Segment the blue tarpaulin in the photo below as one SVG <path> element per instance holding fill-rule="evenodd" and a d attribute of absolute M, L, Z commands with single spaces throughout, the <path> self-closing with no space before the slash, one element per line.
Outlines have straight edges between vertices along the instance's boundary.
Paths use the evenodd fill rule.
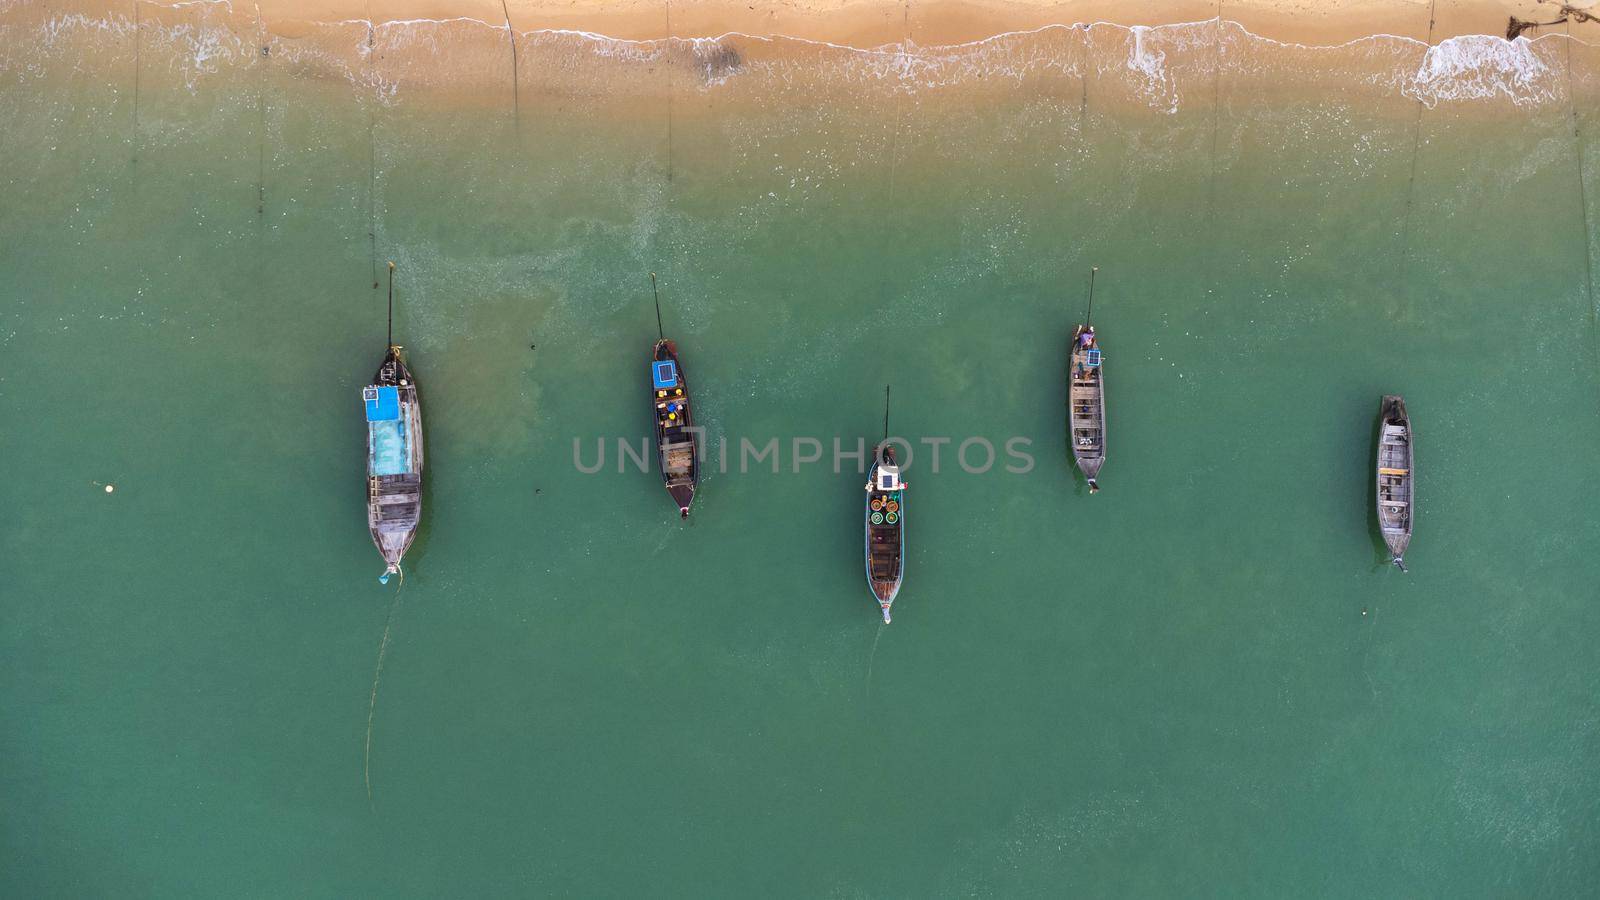
<path fill-rule="evenodd" d="M 397 387 L 392 386 L 368 386 L 363 393 L 367 422 L 394 421 L 400 419 L 400 412 Z"/>
<path fill-rule="evenodd" d="M 652 367 L 653 382 L 656 389 L 665 389 L 677 387 L 678 382 L 675 363 L 670 360 L 653 362 Z"/>
<path fill-rule="evenodd" d="M 370 443 L 370 454 L 369 467 L 371 475 L 395 475 L 406 474 L 409 470 L 406 429 L 402 420 L 378 421 L 369 423 Z"/>

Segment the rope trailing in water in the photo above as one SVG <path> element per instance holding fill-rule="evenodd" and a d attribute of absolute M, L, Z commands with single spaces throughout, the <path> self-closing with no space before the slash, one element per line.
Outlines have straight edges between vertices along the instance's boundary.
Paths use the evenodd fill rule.
<path fill-rule="evenodd" d="M 1220 98 L 1220 61 L 1221 31 L 1223 20 L 1223 0 L 1218 0 L 1214 31 L 1213 74 L 1213 112 L 1210 147 L 1210 165 L 1208 189 L 1208 218 L 1211 224 L 1211 234 L 1217 235 L 1216 185 L 1217 169 L 1217 151 L 1219 136 Z M 1211 254 L 1211 262 L 1215 260 L 1217 254 Z M 1213 270 L 1211 281 L 1215 281 L 1215 274 Z"/>
<path fill-rule="evenodd" d="M 665 3 L 666 29 L 666 45 L 669 52 L 667 58 L 667 80 L 668 86 L 667 109 L 667 126 L 668 156 L 667 179 L 669 183 L 674 180 L 673 98 L 675 85 L 674 69 L 670 54 L 672 43 L 671 11 L 670 0 Z"/>
<path fill-rule="evenodd" d="M 1422 116 L 1425 105 L 1419 94 L 1413 132 L 1413 149 L 1402 226 L 1399 283 L 1403 282 L 1409 254 L 1409 225 L 1414 202 L 1414 185 L 1420 148 L 1420 133 Z M 1427 45 L 1431 52 L 1436 18 L 1435 13 L 1437 0 L 1431 0 Z"/>
<path fill-rule="evenodd" d="M 257 87 L 258 115 L 258 221 L 264 217 L 264 151 L 266 132 L 265 103 L 266 60 L 270 58 L 270 47 L 265 41 L 267 37 L 258 2 L 255 9 L 258 37 L 261 41 L 258 63 L 262 67 Z"/>
<path fill-rule="evenodd" d="M 886 205 L 892 210 L 894 195 L 897 158 L 898 135 L 902 120 L 904 93 L 903 91 L 896 94 L 895 115 L 895 122 L 891 137 L 890 167 L 888 183 L 888 196 Z M 903 7 L 903 35 L 900 58 L 906 60 L 909 53 L 909 0 L 906 1 Z"/>
<path fill-rule="evenodd" d="M 1088 82 L 1090 67 L 1090 50 L 1089 45 L 1090 25 L 1086 23 L 1082 25 L 1084 34 L 1082 59 L 1083 71 L 1081 82 L 1080 113 L 1080 135 L 1084 133 L 1084 129 L 1086 125 L 1088 90 Z"/>
<path fill-rule="evenodd" d="M 513 76 L 514 123 L 520 133 L 520 109 L 518 63 L 516 40 L 516 33 L 512 26 L 509 16 L 509 12 L 506 0 L 501 0 L 504 18 L 510 44 Z"/>
<path fill-rule="evenodd" d="M 369 713 L 366 729 L 364 757 L 364 781 L 370 808 L 372 808 L 373 798 L 370 776 L 370 754 L 375 717 L 376 697 L 390 639 L 392 622 L 398 608 L 404 585 L 403 571 L 397 566 L 393 569 L 400 574 L 400 581 L 387 614 L 374 673 L 369 701 Z M 386 583 L 388 571 L 381 580 Z"/>
<path fill-rule="evenodd" d="M 1593 267 L 1589 219 L 1583 168 L 1584 149 L 1575 102 L 1574 85 L 1572 77 L 1571 54 L 1573 39 L 1570 33 L 1570 20 L 1566 25 L 1566 69 L 1569 99 L 1569 110 L 1576 153 L 1578 192 L 1579 196 L 1586 280 L 1586 294 L 1591 313 L 1595 313 Z"/>
<path fill-rule="evenodd" d="M 884 623 L 878 626 L 869 653 L 869 658 L 865 681 L 866 685 L 867 698 L 869 702 L 871 698 L 872 678 L 876 652 L 884 630 L 884 626 L 889 622 L 886 614 Z"/>
<path fill-rule="evenodd" d="M 1213 62 L 1213 117 L 1211 141 L 1211 175 L 1214 184 L 1216 169 L 1216 151 L 1218 139 L 1218 122 L 1220 106 L 1220 57 L 1223 17 L 1223 0 L 1218 0 L 1214 31 Z"/>
<path fill-rule="evenodd" d="M 140 0 L 133 0 L 135 57 L 132 109 L 133 113 L 133 136 L 134 148 L 132 162 L 136 168 L 138 162 L 139 138 L 139 109 L 141 54 L 141 40 L 142 26 L 140 8 Z"/>
<path fill-rule="evenodd" d="M 376 259 L 375 150 L 375 113 L 371 98 L 368 98 L 367 108 L 368 116 L 367 127 L 369 166 L 369 176 L 367 193 L 369 220 L 369 248 L 370 270 L 373 290 L 377 290 L 380 284 L 377 274 Z M 366 43 L 367 48 L 368 86 L 372 83 L 371 74 L 372 58 L 375 47 L 375 30 L 370 18 L 370 2 L 368 8 L 367 34 Z"/>

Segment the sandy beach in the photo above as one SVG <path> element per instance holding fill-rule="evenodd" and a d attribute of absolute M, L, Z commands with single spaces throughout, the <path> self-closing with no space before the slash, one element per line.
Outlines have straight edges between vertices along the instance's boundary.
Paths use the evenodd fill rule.
<path fill-rule="evenodd" d="M 508 22 L 519 32 L 573 30 L 625 40 L 716 37 L 732 32 L 760 37 L 784 36 L 860 48 L 878 47 L 907 41 L 925 47 L 959 44 L 1010 32 L 1036 30 L 1047 26 L 1098 23 L 1150 26 L 1224 18 L 1272 40 L 1320 45 L 1337 44 L 1379 33 L 1435 41 L 1463 35 L 1504 35 L 1510 18 L 1548 23 L 1561 17 L 1560 4 L 1535 0 L 1179 0 L 1145 5 L 1121 0 L 860 0 L 853 2 L 809 0 L 751 3 L 723 0 L 704 2 L 551 0 L 262 0 L 258 3 L 215 1 L 236 16 L 257 21 L 272 35 L 293 38 L 327 23 L 470 19 L 501 28 Z M 191 7 L 201 4 L 127 0 L 110 4 L 92 1 L 51 6 L 50 14 L 132 15 L 135 4 L 158 15 L 161 7 Z M 1600 22 L 1575 25 L 1576 35 L 1591 29 L 1600 41 Z M 1576 0 L 1577 8 L 1594 7 L 1593 0 Z"/>
<path fill-rule="evenodd" d="M 430 96 L 447 108 L 517 109 L 548 101 L 554 115 L 572 98 L 605 98 L 605 107 L 624 119 L 647 113 L 683 89 L 730 86 L 715 102 L 767 104 L 788 93 L 792 103 L 842 86 L 842 97 L 914 85 L 950 96 L 1017 98 L 1024 79 L 1049 96 L 1087 96 L 1086 67 L 1096 70 L 1096 102 L 1131 111 L 1170 112 L 1214 101 L 1220 64 L 1229 90 L 1257 97 L 1365 92 L 1374 99 L 1408 98 L 1393 110 L 1410 116 L 1411 102 L 1490 99 L 1472 109 L 1493 116 L 1497 103 L 1543 103 L 1568 96 L 1566 50 L 1556 46 L 1567 33 L 1591 46 L 1574 45 L 1585 59 L 1600 45 L 1600 23 L 1588 18 L 1527 30 L 1528 41 L 1504 41 L 1510 20 L 1551 23 L 1563 16 L 1562 7 L 1531 0 L 1187 0 L 1153 4 L 1090 0 L 856 0 L 784 0 L 772 3 L 567 0 L 189 0 L 185 2 L 68 0 L 65 5 L 17 5 L 0 10 L 0 23 L 69 72 L 89 67 L 108 70 L 107 81 L 157 92 L 164 85 L 189 89 L 225 68 L 238 71 L 269 55 L 286 75 L 308 83 L 355 84 L 386 101 L 401 95 Z M 713 110 L 709 94 L 694 103 L 677 103 L 676 118 L 696 118 Z M 734 71 L 764 73 L 762 78 L 727 80 Z M 1296 55 L 1286 68 L 1280 52 Z"/>

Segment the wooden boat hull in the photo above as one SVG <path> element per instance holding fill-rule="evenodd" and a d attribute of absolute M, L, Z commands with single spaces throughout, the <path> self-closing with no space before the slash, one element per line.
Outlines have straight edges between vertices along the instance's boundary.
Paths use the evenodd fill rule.
<path fill-rule="evenodd" d="M 1106 457 L 1105 397 L 1103 365 L 1089 365 L 1089 350 L 1079 346 L 1079 337 L 1085 326 L 1079 326 L 1074 333 L 1069 352 L 1069 369 L 1067 375 L 1069 435 L 1068 439 L 1075 462 L 1085 477 L 1092 493 L 1098 491 L 1098 476 Z"/>
<path fill-rule="evenodd" d="M 650 376 L 651 404 L 659 466 L 666 489 L 679 508 L 681 517 L 687 518 L 697 489 L 700 457 L 698 437 L 693 424 L 694 405 L 691 401 L 686 376 L 674 342 L 663 339 L 654 345 Z"/>
<path fill-rule="evenodd" d="M 885 623 L 891 622 L 891 608 L 901 586 L 904 574 L 906 493 L 903 483 L 898 490 L 880 490 L 882 466 L 895 464 L 892 448 L 883 448 L 878 459 L 874 461 L 868 482 L 864 522 L 864 554 L 867 580 L 874 598 L 878 602 Z M 879 522 L 873 522 L 876 513 Z"/>
<path fill-rule="evenodd" d="M 1415 508 L 1414 434 L 1403 398 L 1396 395 L 1383 396 L 1380 406 L 1379 437 L 1375 476 L 1376 512 L 1380 531 L 1390 551 L 1393 563 L 1404 572 L 1403 556 L 1411 539 Z"/>
<path fill-rule="evenodd" d="M 368 404 L 367 505 L 369 529 L 374 543 L 387 566 L 381 581 L 387 582 L 388 576 L 400 572 L 403 557 L 412 544 L 421 521 L 422 478 L 424 457 L 421 407 L 417 384 L 404 362 L 399 346 L 391 346 L 364 395 Z M 397 405 L 392 416 L 385 409 L 380 420 L 374 421 L 371 393 L 381 388 L 392 388 Z"/>

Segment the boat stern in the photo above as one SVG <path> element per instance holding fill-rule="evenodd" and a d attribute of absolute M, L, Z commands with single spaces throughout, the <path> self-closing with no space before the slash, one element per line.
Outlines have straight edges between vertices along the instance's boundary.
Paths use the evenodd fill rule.
<path fill-rule="evenodd" d="M 678 484 L 669 486 L 668 490 L 669 494 L 680 510 L 680 519 L 687 519 L 694 499 L 695 489 L 694 484 Z"/>

